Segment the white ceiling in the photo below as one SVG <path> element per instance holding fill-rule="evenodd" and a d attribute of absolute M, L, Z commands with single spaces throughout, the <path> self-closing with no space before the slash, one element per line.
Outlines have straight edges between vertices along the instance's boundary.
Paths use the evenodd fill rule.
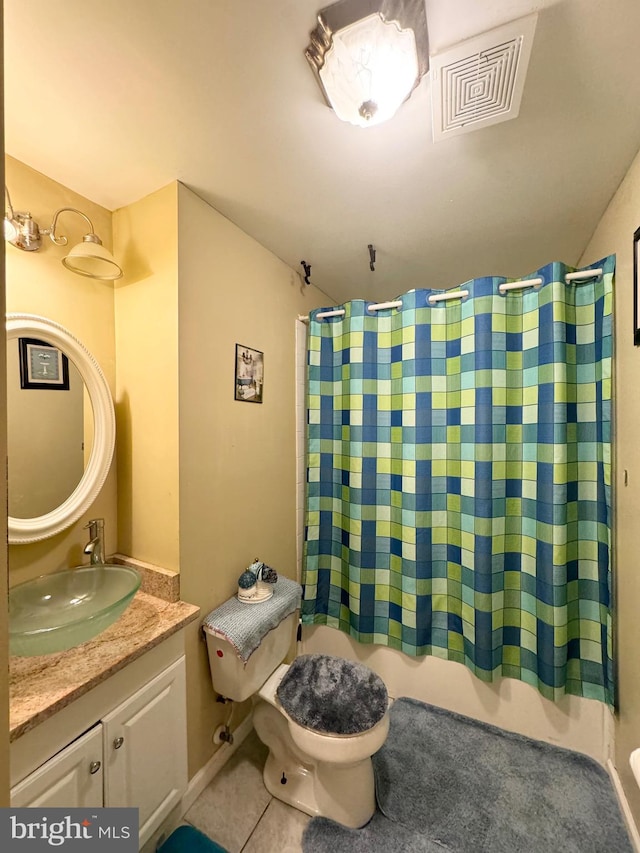
<path fill-rule="evenodd" d="M 5 100 L 6 150 L 11 155 L 111 210 L 127 204 L 178 178 L 299 272 L 301 258 L 312 264 L 311 280 L 338 302 L 348 298 L 389 299 L 413 287 L 447 287 L 486 273 L 519 277 L 554 259 L 575 264 L 640 145 L 640 2 L 626 0 L 426 0 L 431 53 L 536 10 L 540 12 L 519 118 L 433 144 L 428 75 L 390 122 L 363 130 L 340 122 L 324 102 L 303 53 L 321 3 L 310 0 L 5 0 Z M 369 272 L 368 243 L 377 249 L 376 272 Z M 15 208 L 33 207 L 33 200 L 13 198 Z"/>

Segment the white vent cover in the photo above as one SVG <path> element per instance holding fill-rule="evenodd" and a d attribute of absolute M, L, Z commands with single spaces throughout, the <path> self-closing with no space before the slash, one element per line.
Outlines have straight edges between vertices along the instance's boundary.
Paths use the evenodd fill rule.
<path fill-rule="evenodd" d="M 436 141 L 514 118 L 518 116 L 537 18 L 536 13 L 468 40 L 430 59 L 433 124 L 433 137 Z"/>

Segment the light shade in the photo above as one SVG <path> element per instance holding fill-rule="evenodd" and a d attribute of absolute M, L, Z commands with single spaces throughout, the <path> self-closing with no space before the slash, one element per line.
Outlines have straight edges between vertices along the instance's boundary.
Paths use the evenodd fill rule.
<path fill-rule="evenodd" d="M 318 25 L 311 35 L 311 42 L 305 52 L 327 101 L 340 119 L 359 126 L 371 126 L 391 118 L 417 85 L 428 69 L 428 46 L 424 0 L 341 0 L 318 13 Z"/>
<path fill-rule="evenodd" d="M 14 211 L 12 205 L 8 189 L 5 184 L 6 208 L 4 220 L 4 239 L 18 248 L 27 251 L 38 251 L 41 247 L 41 235 L 47 234 L 53 243 L 59 246 L 65 246 L 69 243 L 66 236 L 56 234 L 56 227 L 60 214 L 67 212 L 74 213 L 82 217 L 89 226 L 89 232 L 85 234 L 81 243 L 73 247 L 69 253 L 62 260 L 63 265 L 71 271 L 80 275 L 98 280 L 111 281 L 123 277 L 123 271 L 109 251 L 102 246 L 102 241 L 95 233 L 90 218 L 79 209 L 67 207 L 58 209 L 54 214 L 50 229 L 41 230 L 29 212 Z"/>
<path fill-rule="evenodd" d="M 391 118 L 411 92 L 418 76 L 418 67 L 415 38 L 412 29 L 400 29 L 395 22 L 385 22 L 379 15 L 375 14 L 354 23 L 334 35 L 331 47 L 319 72 L 325 91 L 333 108 L 340 119 L 361 126 L 373 125 Z"/>
<path fill-rule="evenodd" d="M 115 280 L 122 277 L 123 272 L 109 251 L 103 246 L 95 234 L 86 234 L 82 242 L 73 247 L 67 255 L 62 260 L 63 265 L 71 271 L 84 276 L 100 280 Z"/>

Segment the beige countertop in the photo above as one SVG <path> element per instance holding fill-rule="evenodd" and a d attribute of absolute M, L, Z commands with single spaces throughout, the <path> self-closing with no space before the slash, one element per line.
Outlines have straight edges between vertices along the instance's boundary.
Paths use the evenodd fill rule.
<path fill-rule="evenodd" d="M 167 601 L 140 590 L 120 619 L 92 640 L 67 651 L 44 656 L 24 657 L 13 656 L 10 660 L 10 739 L 13 741 L 90 690 L 198 617 L 200 608 L 181 601 Z"/>

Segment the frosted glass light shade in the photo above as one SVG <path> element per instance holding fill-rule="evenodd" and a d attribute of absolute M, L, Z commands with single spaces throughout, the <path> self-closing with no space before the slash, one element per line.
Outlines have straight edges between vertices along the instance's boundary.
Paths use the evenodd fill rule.
<path fill-rule="evenodd" d="M 83 242 L 74 246 L 62 261 L 64 266 L 75 273 L 99 280 L 115 280 L 122 277 L 123 272 L 109 251 L 99 243 L 85 237 Z M 86 235 L 90 238 L 95 235 Z"/>
<path fill-rule="evenodd" d="M 372 14 L 334 33 L 331 46 L 324 58 L 324 63 L 318 72 L 328 98 L 338 117 L 355 125 L 370 126 L 390 119 L 411 92 L 420 76 L 415 37 L 412 29 L 401 29 L 396 22 L 385 22 L 378 14 Z"/>

